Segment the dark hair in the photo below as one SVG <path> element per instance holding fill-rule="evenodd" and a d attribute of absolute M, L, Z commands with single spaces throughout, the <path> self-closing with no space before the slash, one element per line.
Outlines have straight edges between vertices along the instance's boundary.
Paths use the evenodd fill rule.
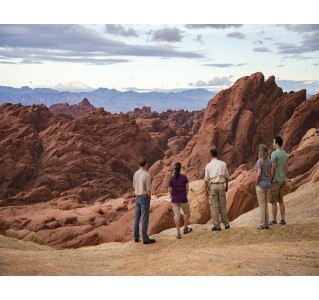
<path fill-rule="evenodd" d="M 276 144 L 277 144 L 281 147 L 283 145 L 283 141 L 282 137 L 278 136 L 277 135 L 274 139 Z"/>
<path fill-rule="evenodd" d="M 147 162 L 145 157 L 141 157 L 139 161 L 141 167 L 144 167 L 145 166 Z"/>
<path fill-rule="evenodd" d="M 181 164 L 182 163 L 178 162 L 176 163 L 175 164 L 174 173 L 174 177 L 177 178 L 180 173 L 181 169 Z"/>
<path fill-rule="evenodd" d="M 210 149 L 211 156 L 213 157 L 217 157 L 217 151 L 216 147 L 214 147 Z"/>

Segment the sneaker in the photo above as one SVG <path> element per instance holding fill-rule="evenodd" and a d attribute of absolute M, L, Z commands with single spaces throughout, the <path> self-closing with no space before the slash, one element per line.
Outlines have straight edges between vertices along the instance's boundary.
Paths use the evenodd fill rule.
<path fill-rule="evenodd" d="M 139 242 L 139 239 L 134 239 L 135 242 Z"/>
<path fill-rule="evenodd" d="M 286 221 L 284 219 L 280 221 L 281 226 L 282 225 L 285 225 L 286 223 Z"/>
<path fill-rule="evenodd" d="M 176 237 L 177 239 L 181 239 L 181 234 L 180 233 L 176 233 Z"/>
<path fill-rule="evenodd" d="M 273 220 L 269 222 L 269 225 L 277 224 L 277 221 L 275 220 Z"/>
<path fill-rule="evenodd" d="M 229 229 L 230 227 L 230 225 L 228 223 L 226 226 L 225 224 L 225 229 Z"/>
<path fill-rule="evenodd" d="M 192 230 L 192 228 L 186 227 L 185 229 L 184 227 L 183 233 L 186 234 L 190 233 Z"/>
<path fill-rule="evenodd" d="M 152 238 L 148 239 L 147 241 L 143 241 L 143 244 L 150 244 L 155 243 L 155 239 L 150 239 Z"/>
<path fill-rule="evenodd" d="M 222 229 L 219 227 L 215 227 L 215 225 L 212 229 L 212 231 L 220 231 Z"/>

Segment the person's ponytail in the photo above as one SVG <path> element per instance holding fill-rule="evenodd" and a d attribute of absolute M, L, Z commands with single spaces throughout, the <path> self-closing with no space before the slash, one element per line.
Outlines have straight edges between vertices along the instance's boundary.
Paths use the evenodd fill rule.
<path fill-rule="evenodd" d="M 174 173 L 174 177 L 177 178 L 179 176 L 181 169 L 181 163 L 177 162 L 178 163 L 175 163 Z"/>

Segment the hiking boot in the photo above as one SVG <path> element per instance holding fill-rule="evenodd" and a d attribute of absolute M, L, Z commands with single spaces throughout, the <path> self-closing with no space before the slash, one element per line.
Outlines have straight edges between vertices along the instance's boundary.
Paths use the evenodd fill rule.
<path fill-rule="evenodd" d="M 148 239 L 147 241 L 143 241 L 143 244 L 150 244 L 155 243 L 155 239 Z"/>
<path fill-rule="evenodd" d="M 212 231 L 220 231 L 222 229 L 219 227 L 215 227 L 215 225 L 212 229 Z"/>
<path fill-rule="evenodd" d="M 183 234 L 187 234 L 191 232 L 192 230 L 192 228 L 186 227 L 185 229 L 184 227 Z"/>
<path fill-rule="evenodd" d="M 260 226 L 256 229 L 261 230 L 269 229 L 269 226 Z"/>

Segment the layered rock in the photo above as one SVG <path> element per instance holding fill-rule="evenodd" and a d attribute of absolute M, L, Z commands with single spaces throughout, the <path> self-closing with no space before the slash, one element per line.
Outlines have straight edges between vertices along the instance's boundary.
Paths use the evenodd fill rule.
<path fill-rule="evenodd" d="M 236 81 L 234 85 L 228 89 L 222 91 L 218 94 L 209 102 L 203 118 L 201 126 L 198 132 L 188 143 L 183 151 L 176 155 L 174 161 L 180 161 L 184 167 L 184 171 L 188 176 L 190 180 L 196 180 L 204 177 L 204 171 L 205 165 L 211 160 L 209 150 L 213 144 L 217 146 L 219 153 L 219 157 L 227 163 L 231 175 L 241 164 L 247 164 L 249 168 L 253 167 L 256 161 L 258 144 L 262 143 L 268 145 L 272 145 L 273 137 L 281 133 L 285 124 L 291 117 L 300 104 L 306 101 L 306 91 L 302 90 L 298 92 L 285 93 L 276 85 L 274 76 L 269 77 L 265 82 L 263 74 L 256 73 L 250 76 L 244 77 Z M 157 175 L 160 181 L 165 180 L 163 184 L 155 188 L 154 192 L 164 192 L 167 188 L 168 181 L 162 175 L 172 171 L 173 160 L 170 165 L 164 166 L 161 172 Z M 311 124 L 305 124 L 302 129 L 307 130 Z M 291 138 L 287 137 L 289 144 Z M 153 180 L 157 181 L 156 176 Z"/>
<path fill-rule="evenodd" d="M 210 219 L 210 212 L 203 181 L 204 167 L 210 160 L 209 148 L 215 144 L 219 151 L 219 157 L 227 163 L 231 175 L 227 201 L 230 220 L 258 206 L 255 191 L 255 167 L 258 144 L 263 143 L 271 146 L 274 135 L 281 134 L 284 139 L 284 148 L 289 154 L 288 176 L 292 183 L 292 191 L 316 177 L 318 166 L 319 95 L 306 100 L 305 91 L 285 93 L 276 85 L 273 76 L 265 81 L 261 72 L 240 79 L 230 88 L 221 92 L 210 101 L 205 112 L 168 111 L 160 114 L 145 108 L 132 114 L 110 114 L 101 109 L 87 112 L 82 116 L 53 115 L 44 105 L 27 107 L 8 104 L 0 105 L 0 154 L 0 211 L 8 230 L 36 232 L 45 244 L 60 248 L 74 248 L 114 241 L 123 242 L 133 238 L 134 202 L 132 191 L 132 177 L 138 166 L 138 160 L 141 155 L 146 156 L 151 166 L 149 172 L 153 178 L 152 185 L 153 199 L 151 209 L 149 232 L 153 234 L 175 226 L 170 201 L 167 197 L 167 185 L 174 168 L 174 162 L 182 162 L 182 172 L 188 176 L 191 189 L 188 195 L 192 213 L 191 223 L 207 223 Z"/>
<path fill-rule="evenodd" d="M 160 143 L 165 145 L 165 133 L 158 139 L 152 139 L 147 128 L 138 125 L 135 120 L 124 114 L 112 115 L 105 112 L 101 109 L 87 114 L 81 118 L 71 119 L 53 116 L 47 108 L 41 106 L 25 107 L 18 105 L 1 105 L 0 110 L 2 120 L 1 125 L 1 137 L 0 150 L 2 154 L 0 161 L 0 205 L 8 205 L 23 204 L 45 201 L 61 196 L 74 197 L 78 200 L 91 203 L 101 197 L 107 199 L 114 197 L 119 197 L 132 189 L 132 179 L 134 171 L 138 168 L 138 161 L 140 156 L 145 155 L 151 164 L 160 159 L 164 153 Z M 171 129 L 167 128 L 169 136 Z"/>
<path fill-rule="evenodd" d="M 202 120 L 204 112 L 204 110 L 198 111 L 193 111 L 191 112 L 183 110 L 176 110 L 178 111 L 169 110 L 160 113 L 156 112 L 152 112 L 150 107 L 143 107 L 142 109 L 136 108 L 133 112 L 129 112 L 128 115 L 133 118 L 138 119 L 154 119 L 158 118 L 162 120 L 167 121 L 170 127 L 175 130 L 178 135 L 193 135 L 197 133 L 201 125 Z"/>
<path fill-rule="evenodd" d="M 0 160 L 0 199 L 6 199 L 17 194 L 18 192 L 27 191 L 30 183 L 38 177 L 39 167 L 39 162 L 43 149 L 42 141 L 39 133 L 59 121 L 53 116 L 46 107 L 42 105 L 25 107 L 21 105 L 4 104 L 0 106 L 0 116 L 1 120 L 0 127 L 0 151 L 1 155 Z"/>
<path fill-rule="evenodd" d="M 283 127 L 282 131 L 282 135 L 284 140 L 284 146 L 287 151 L 290 152 L 294 146 L 298 145 L 306 132 L 311 128 L 319 128 L 319 94 L 313 96 L 309 99 L 301 103 L 294 111 L 291 117 Z"/>
<path fill-rule="evenodd" d="M 95 111 L 96 109 L 89 101 L 86 97 L 78 104 L 70 105 L 67 103 L 61 103 L 50 106 L 50 111 L 55 115 L 67 115 L 71 116 L 75 118 L 80 117 L 86 114 L 86 113 Z"/>

